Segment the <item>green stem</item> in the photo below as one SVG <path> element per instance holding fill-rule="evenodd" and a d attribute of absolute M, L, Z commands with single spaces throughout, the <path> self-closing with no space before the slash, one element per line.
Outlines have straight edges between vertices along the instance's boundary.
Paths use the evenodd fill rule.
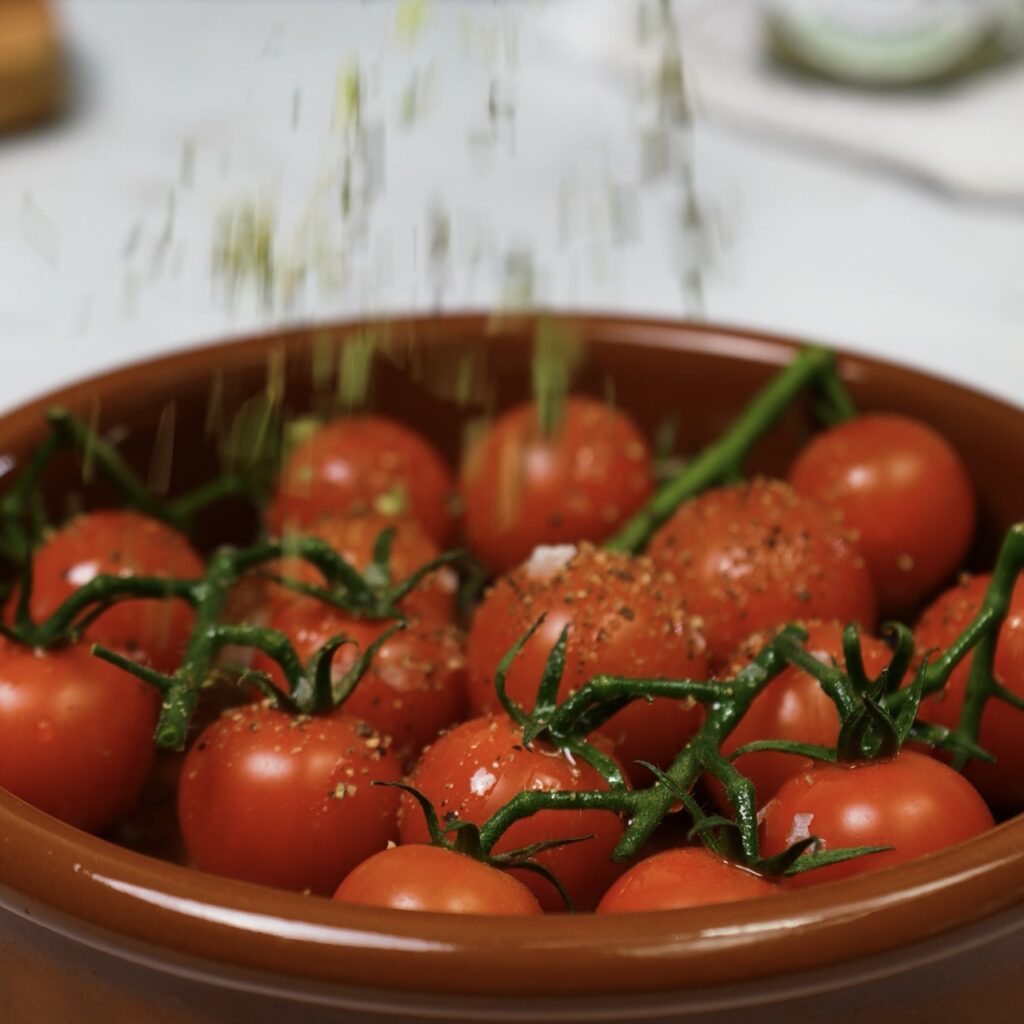
<path fill-rule="evenodd" d="M 718 779 L 729 796 L 735 819 L 739 827 L 740 839 L 744 857 L 749 862 L 756 861 L 760 854 L 758 841 L 756 795 L 753 783 L 736 768 L 733 763 L 723 756 L 717 746 L 711 746 L 704 742 L 702 753 L 705 768 Z"/>
<path fill-rule="evenodd" d="M 197 601 L 197 589 L 203 581 L 153 577 L 124 577 L 113 575 L 100 575 L 77 589 L 43 622 L 37 625 L 22 621 L 16 625 L 15 633 L 21 641 L 35 647 L 48 647 L 64 639 L 69 633 L 82 630 L 89 623 L 80 618 L 84 615 L 89 621 L 111 604 L 128 599 L 150 598 L 159 599 L 180 598 L 194 605 Z"/>
<path fill-rule="evenodd" d="M 113 665 L 143 680 L 156 688 L 162 695 L 166 694 L 173 685 L 174 679 L 144 665 L 138 663 L 111 649 L 99 644 L 93 644 L 89 650 L 92 655 Z"/>
<path fill-rule="evenodd" d="M 155 738 L 158 746 L 182 749 L 201 688 L 211 672 L 220 649 L 231 643 L 261 648 L 280 665 L 289 685 L 289 692 L 274 691 L 280 704 L 294 711 L 316 710 L 316 695 L 308 672 L 284 633 L 263 627 L 220 623 L 229 592 L 241 576 L 268 561 L 287 555 L 300 557 L 313 564 L 331 584 L 352 585 L 355 601 L 374 607 L 375 595 L 364 579 L 325 542 L 317 538 L 302 537 L 260 543 L 244 549 L 225 547 L 215 551 L 208 564 L 205 577 L 199 581 L 147 580 L 140 578 L 114 578 L 118 585 L 135 591 L 152 586 L 162 588 L 161 597 L 170 592 L 187 598 L 195 607 L 195 621 L 180 667 L 162 688 L 163 701 Z M 367 659 L 393 633 L 393 629 L 382 634 L 357 662 L 359 674 L 366 669 Z M 63 607 L 65 617 L 73 618 L 72 610 L 86 599 L 75 594 Z"/>
<path fill-rule="evenodd" d="M 709 488 L 735 477 L 755 443 L 772 427 L 798 394 L 814 381 L 825 379 L 834 372 L 834 355 L 826 349 L 811 347 L 804 349 L 761 390 L 722 436 L 706 447 L 672 479 L 665 483 L 643 509 L 627 522 L 620 532 L 604 543 L 612 551 L 636 553 L 644 548 L 652 535 L 675 511 L 683 502 Z"/>
<path fill-rule="evenodd" d="M 854 419 L 859 412 L 837 369 L 833 364 L 831 371 L 823 373 L 818 379 L 818 386 L 825 408 L 819 411 L 819 415 L 827 425 L 832 426 Z"/>
<path fill-rule="evenodd" d="M 229 643 L 250 643 L 265 650 L 281 664 L 290 685 L 295 686 L 295 663 L 300 674 L 303 668 L 290 644 L 286 648 L 280 641 L 283 635 L 271 630 L 222 624 L 220 620 L 231 588 L 246 571 L 281 555 L 283 546 L 280 542 L 268 542 L 245 549 L 221 548 L 210 559 L 204 580 L 195 585 L 196 618 L 181 664 L 164 698 L 156 734 L 158 746 L 179 749 L 183 747 L 200 692 L 221 647 Z M 311 542 L 307 547 L 323 561 L 325 549 L 338 558 L 324 542 Z"/>
<path fill-rule="evenodd" d="M 929 664 L 925 677 L 923 695 L 927 696 L 940 690 L 945 686 L 953 671 L 992 629 L 996 616 L 995 608 L 986 601 L 978 613 L 963 631 L 937 659 Z"/>
<path fill-rule="evenodd" d="M 606 675 L 594 677 L 567 698 L 545 722 L 545 727 L 553 736 L 568 736 L 577 731 L 589 732 L 597 728 L 632 700 L 660 697 L 696 702 L 711 705 L 730 698 L 731 694 L 728 681 L 712 682 L 693 680 L 639 679 Z M 585 729 L 578 728 L 585 717 Z"/>
<path fill-rule="evenodd" d="M 143 482 L 126 463 L 114 446 L 102 439 L 84 423 L 62 407 L 53 407 L 47 414 L 47 418 L 55 434 L 84 460 L 91 460 L 109 477 L 130 505 L 177 528 L 183 528 L 186 524 L 169 514 L 166 504 L 150 492 Z"/>
<path fill-rule="evenodd" d="M 58 449 L 65 446 L 73 450 L 84 464 L 94 464 L 114 483 L 127 504 L 183 532 L 188 532 L 195 514 L 206 506 L 232 496 L 241 495 L 252 498 L 253 488 L 249 479 L 239 474 L 225 474 L 173 500 L 166 500 L 152 493 L 143 481 L 128 465 L 114 446 L 102 439 L 87 425 L 64 408 L 54 407 L 46 414 L 52 432 L 37 451 L 7 498 L 13 506 L 24 508 L 29 496 L 36 488 L 43 469 Z M 11 517 L 4 505 L 0 504 L 0 510 L 6 529 Z"/>
<path fill-rule="evenodd" d="M 479 829 L 481 848 L 486 854 L 511 825 L 542 810 L 602 810 L 629 814 L 634 812 L 644 795 L 644 791 L 613 790 L 605 791 L 557 791 L 551 792 L 531 790 L 520 792 L 497 811 Z"/>
<path fill-rule="evenodd" d="M 244 561 L 234 549 L 225 548 L 215 552 L 209 562 L 205 578 L 196 588 L 197 601 L 195 622 L 185 652 L 182 663 L 164 697 L 156 732 L 156 742 L 160 747 L 182 750 L 200 692 L 220 648 L 226 641 L 218 625 L 229 593 L 239 575 L 238 561 Z"/>
<path fill-rule="evenodd" d="M 371 608 L 377 599 L 365 578 L 327 543 L 319 538 L 304 536 L 290 536 L 284 540 L 266 541 L 234 552 L 238 572 L 243 573 L 268 561 L 283 557 L 299 557 L 315 566 L 330 585 L 342 588 L 352 600 L 354 606 Z"/>
<path fill-rule="evenodd" d="M 483 850 L 488 850 L 514 822 L 544 809 L 601 809 L 628 815 L 629 823 L 612 857 L 620 861 L 635 854 L 679 798 L 679 792 L 688 792 L 704 770 L 705 764 L 714 761 L 723 739 L 730 734 L 757 695 L 788 664 L 780 652 L 780 640 L 806 636 L 798 627 L 787 627 L 756 656 L 732 681 L 709 684 L 703 681 L 675 681 L 676 691 L 664 680 L 653 681 L 665 695 L 705 696 L 710 701 L 705 721 L 697 736 L 688 742 L 661 779 L 647 789 L 573 792 L 521 792 L 480 827 Z M 637 699 L 645 695 L 628 687 L 629 681 L 603 676 L 587 698 L 577 701 L 562 718 L 557 710 L 553 718 L 565 727 L 585 716 L 594 693 L 604 691 Z M 745 816 L 744 848 L 757 857 L 756 819 L 751 801 L 740 792 L 740 786 L 732 776 L 725 785 L 729 797 Z M 621 698 L 613 695 L 613 704 Z"/>
<path fill-rule="evenodd" d="M 793 627 L 788 627 L 761 651 L 752 663 L 744 668 L 730 683 L 731 696 L 710 707 L 700 731 L 682 750 L 664 774 L 670 784 L 659 781 L 645 791 L 636 791 L 638 807 L 623 836 L 612 855 L 614 860 L 625 860 L 635 855 L 678 799 L 677 792 L 690 790 L 703 772 L 705 764 L 718 752 L 724 739 L 732 732 L 759 692 L 785 668 L 787 663 L 781 653 L 780 641 L 785 637 L 794 638 L 804 634 Z M 750 847 L 756 858 L 756 817 L 752 817 L 746 823 L 740 822 L 741 831 L 745 831 L 744 848 Z M 726 782 L 726 792 L 731 804 L 738 809 L 746 809 L 747 802 L 734 786 Z"/>
<path fill-rule="evenodd" d="M 444 566 L 454 563 L 464 558 L 466 553 L 460 550 L 453 550 L 444 553 L 419 568 L 406 578 L 387 590 L 389 603 L 393 606 L 397 605 L 428 576 Z M 385 584 L 387 589 L 387 580 Z"/>
<path fill-rule="evenodd" d="M 826 694 L 834 702 L 843 723 L 862 711 L 862 702 L 855 691 L 848 675 L 836 667 L 825 665 L 803 647 L 795 637 L 787 636 L 779 636 L 777 643 L 777 650 L 789 663 L 799 668 L 817 680 Z"/>
<path fill-rule="evenodd" d="M 973 635 L 975 623 L 982 619 L 986 621 L 985 630 L 976 643 L 969 673 L 963 705 L 954 733 L 961 740 L 977 744 L 979 736 L 982 716 L 989 698 L 1002 696 L 994 672 L 995 655 L 1002 624 L 1009 610 L 1014 590 L 1024 565 L 1024 522 L 1012 526 L 1005 538 L 978 616 L 968 629 Z M 961 770 L 970 756 L 961 751 L 954 755 L 953 766 Z"/>
<path fill-rule="evenodd" d="M 214 628 L 217 650 L 228 645 L 235 645 L 255 648 L 264 652 L 279 665 L 287 681 L 288 690 L 285 694 L 275 687 L 278 703 L 291 710 L 298 710 L 298 698 L 307 683 L 303 663 L 285 633 L 269 628 L 250 625 L 219 623 Z"/>
<path fill-rule="evenodd" d="M 228 473 L 220 476 L 209 482 L 198 486 L 192 490 L 172 500 L 161 503 L 163 511 L 160 517 L 172 522 L 190 524 L 197 513 L 208 506 L 230 497 L 241 496 L 252 497 L 252 487 L 249 481 L 241 475 Z"/>
<path fill-rule="evenodd" d="M 30 506 L 37 491 L 39 479 L 59 447 L 59 439 L 52 432 L 33 453 L 7 493 L 0 500 L 0 549 L 5 557 L 12 562 L 23 563 L 29 558 L 34 545 L 34 530 L 26 531 L 26 525 L 30 517 Z"/>

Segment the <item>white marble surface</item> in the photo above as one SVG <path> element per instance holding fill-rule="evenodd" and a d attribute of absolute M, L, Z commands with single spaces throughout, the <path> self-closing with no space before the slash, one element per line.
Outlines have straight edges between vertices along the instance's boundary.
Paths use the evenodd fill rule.
<path fill-rule="evenodd" d="M 92 371 L 222 335 L 283 323 L 415 309 L 486 307 L 527 297 L 549 306 L 693 315 L 831 342 L 936 370 L 1024 405 L 1024 206 L 955 199 L 865 163 L 700 119 L 692 141 L 702 225 L 682 224 L 684 127 L 667 122 L 650 85 L 664 56 L 665 34 L 636 38 L 636 2 L 351 3 L 221 0 L 64 0 L 60 7 L 74 59 L 77 101 L 68 119 L 45 131 L 0 143 L 0 407 Z M 211 272 L 224 224 L 248 209 L 273 222 L 276 275 L 267 295 L 244 274 L 235 290 Z M 1012 104 L 988 105 L 989 132 L 1024 130 L 1024 111 Z M 351 116 L 351 86 L 361 82 L 360 123 Z M 689 60 L 699 96 L 701 54 Z M 349 208 L 341 209 L 347 163 Z"/>

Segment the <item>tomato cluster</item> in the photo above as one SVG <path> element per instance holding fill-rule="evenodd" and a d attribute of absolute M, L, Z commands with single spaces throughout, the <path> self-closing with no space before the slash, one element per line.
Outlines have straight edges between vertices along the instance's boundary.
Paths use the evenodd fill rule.
<path fill-rule="evenodd" d="M 985 712 L 977 740 L 997 763 L 971 762 L 965 779 L 936 755 L 885 748 L 834 763 L 853 714 L 806 664 L 780 666 L 733 722 L 720 712 L 783 625 L 801 623 L 809 656 L 864 692 L 845 699 L 874 708 L 899 655 L 875 630 L 879 615 L 917 610 L 960 566 L 974 532 L 975 500 L 964 465 L 949 444 L 927 426 L 900 416 L 859 416 L 815 435 L 783 479 L 732 480 L 733 472 L 657 519 L 644 554 L 621 550 L 614 537 L 656 492 L 651 448 L 628 415 L 594 399 L 573 395 L 550 427 L 529 402 L 501 416 L 468 450 L 455 474 L 429 442 L 401 423 L 375 415 L 327 421 L 286 456 L 267 510 L 265 556 L 224 555 L 215 573 L 165 522 L 133 510 L 103 510 L 79 515 L 40 544 L 7 603 L 0 652 L 0 785 L 84 830 L 106 832 L 130 813 L 150 772 L 157 719 L 171 706 L 192 717 L 177 790 L 178 824 L 190 864 L 216 874 L 358 903 L 468 913 L 535 914 L 564 907 L 610 913 L 756 898 L 897 863 L 971 836 L 1024 806 L 1017 713 Z M 720 732 L 700 783 L 673 802 L 699 821 L 708 808 L 740 814 L 736 792 L 752 793 L 763 859 L 729 863 L 722 847 L 685 844 L 669 819 L 646 857 L 618 858 L 640 792 L 672 784 L 666 773 L 710 721 Z M 965 578 L 923 612 L 911 671 L 957 639 L 983 606 L 988 577 Z M 1002 626 L 994 667 L 997 686 L 1024 699 L 1024 583 Z M 457 613 L 458 576 L 441 549 L 459 535 L 493 578 L 465 620 Z M 920 703 L 920 722 L 956 729 L 967 688 L 967 660 Z M 865 855 L 778 879 L 750 870 L 802 849 L 812 837 L 817 853 L 865 847 Z M 112 588 L 52 637 L 40 625 L 101 576 Z M 496 838 L 487 831 L 494 816 L 523 793 L 551 796 L 544 810 L 518 817 Z M 222 712 L 205 696 L 214 671 L 236 679 Z M 592 692 L 596 695 L 565 731 L 558 710 Z M 116 580 L 143 579 L 153 592 L 118 595 Z M 135 664 L 139 680 L 89 654 L 90 640 L 121 668 Z M 851 663 L 849 623 L 863 632 Z M 175 594 L 159 597 L 160 579 L 178 581 Z"/>

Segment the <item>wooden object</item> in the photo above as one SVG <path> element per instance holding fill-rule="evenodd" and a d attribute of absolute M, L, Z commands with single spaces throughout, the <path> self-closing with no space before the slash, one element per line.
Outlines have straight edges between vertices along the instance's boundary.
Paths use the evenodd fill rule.
<path fill-rule="evenodd" d="M 63 92 L 62 65 L 57 26 L 50 7 L 44 0 L 0 0 L 0 132 L 5 132 L 46 119 L 59 111 Z"/>

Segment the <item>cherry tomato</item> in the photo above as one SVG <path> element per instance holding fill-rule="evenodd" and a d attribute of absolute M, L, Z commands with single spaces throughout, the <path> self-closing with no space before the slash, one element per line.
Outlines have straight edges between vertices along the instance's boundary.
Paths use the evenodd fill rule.
<path fill-rule="evenodd" d="M 494 676 L 500 661 L 543 612 L 547 617 L 510 666 L 505 682 L 508 694 L 523 707 L 532 710 L 547 657 L 566 624 L 571 626 L 559 696 L 562 700 L 598 673 L 655 678 L 706 678 L 707 667 L 703 637 L 687 610 L 673 575 L 657 570 L 649 560 L 584 546 L 538 549 L 530 561 L 498 581 L 477 609 L 468 635 L 467 656 L 471 705 L 478 713 L 497 709 Z M 600 731 L 612 741 L 619 759 L 639 779 L 648 775 L 632 763 L 640 758 L 666 768 L 703 720 L 702 708 L 684 702 L 660 698 L 652 702 L 636 701 L 617 713 Z"/>
<path fill-rule="evenodd" d="M 398 762 L 371 727 L 341 712 L 312 717 L 295 717 L 260 703 L 230 710 L 203 731 L 185 757 L 178 797 L 179 821 L 187 851 L 199 870 L 281 888 L 330 895 L 351 869 L 396 838 L 397 790 L 371 785 L 376 780 L 395 781 L 401 776 Z"/>
<path fill-rule="evenodd" d="M 676 909 L 759 898 L 779 892 L 778 886 L 756 874 L 720 858 L 703 847 L 685 847 L 667 850 L 644 859 L 631 867 L 613 883 L 596 908 L 598 913 L 618 913 Z"/>
<path fill-rule="evenodd" d="M 803 450 L 791 468 L 789 478 L 796 491 L 842 512 L 844 525 L 856 532 L 856 544 L 867 562 L 881 609 L 887 614 L 901 614 L 914 607 L 960 565 L 972 541 L 975 523 L 976 497 L 965 466 L 953 447 L 929 426 L 910 418 L 891 414 L 864 415 L 819 434 Z"/>
<path fill-rule="evenodd" d="M 411 844 L 389 848 L 374 855 L 356 867 L 343 881 L 334 894 L 334 900 L 357 904 L 401 909 L 463 914 L 485 914 L 526 916 L 543 914 L 541 907 L 526 885 L 504 872 L 458 852 L 428 845 Z"/>
<path fill-rule="evenodd" d="M 574 764 L 566 756 L 537 741 L 528 748 L 523 745 L 521 731 L 508 717 L 486 716 L 465 722 L 439 738 L 423 755 L 409 777 L 409 782 L 432 802 L 443 824 L 457 819 L 480 825 L 521 790 L 552 791 L 608 789 L 606 782 L 596 770 L 577 759 Z M 619 816 L 604 810 L 576 811 L 544 810 L 511 826 L 494 847 L 493 854 L 514 850 L 540 841 L 592 835 L 591 839 L 542 852 L 536 859 L 558 877 L 578 910 L 592 909 L 621 868 L 608 860 L 624 829 Z M 403 793 L 398 817 L 402 843 L 423 843 L 429 838 L 422 811 L 411 797 Z M 518 874 L 546 911 L 564 909 L 564 905 L 550 881 L 522 870 Z"/>
<path fill-rule="evenodd" d="M 999 813 L 1015 813 L 1024 807 L 1024 713 L 992 700 L 985 708 L 979 734 L 979 743 L 997 759 L 995 765 L 972 760 L 964 773 Z M 964 576 L 959 584 L 939 597 L 922 616 L 916 631 L 916 642 L 921 653 L 935 648 L 944 649 L 958 636 L 980 609 L 991 575 Z M 1023 579 L 1015 586 L 1009 612 L 1002 625 L 997 644 L 993 671 L 998 682 L 1020 696 L 1024 696 L 1024 583 Z M 923 700 L 919 710 L 919 718 L 952 728 L 956 726 L 965 696 L 971 659 L 969 655 L 953 672 L 944 690 Z"/>
<path fill-rule="evenodd" d="M 291 452 L 282 468 L 276 493 L 267 514 L 271 532 L 278 536 L 311 528 L 324 516 L 351 509 L 373 509 L 385 515 L 407 515 L 419 522 L 436 545 L 447 544 L 454 524 L 453 504 L 454 484 L 451 474 L 434 448 L 416 432 L 392 419 L 375 416 L 358 416 L 327 422 Z"/>
<path fill-rule="evenodd" d="M 154 753 L 153 737 L 159 708 L 159 694 L 155 689 L 115 667 L 92 656 L 84 643 L 47 651 L 36 651 L 0 640 L 0 784 L 15 795 L 70 824 L 91 832 L 101 832 L 115 823 L 134 807 L 150 770 Z"/>
<path fill-rule="evenodd" d="M 504 413 L 468 451 L 461 470 L 460 484 L 465 510 L 465 528 L 470 547 L 493 572 L 502 572 L 522 562 L 538 544 L 604 540 L 645 503 L 654 488 L 651 454 L 643 436 L 627 415 L 595 399 L 576 395 L 565 400 L 562 420 L 550 437 L 543 432 L 536 402 L 524 403 Z"/>
<path fill-rule="evenodd" d="M 204 565 L 183 536 L 161 522 L 130 510 L 104 510 L 79 515 L 49 537 L 34 554 L 30 612 L 37 623 L 48 617 L 77 589 L 101 574 L 197 579 L 203 575 Z M 120 602 L 101 614 L 87 629 L 85 635 L 93 641 L 121 651 L 160 670 L 171 673 L 178 668 L 194 621 L 193 610 L 184 600 L 137 599 Z"/>
<path fill-rule="evenodd" d="M 812 835 L 820 838 L 823 850 L 869 846 L 892 846 L 888 850 L 791 876 L 790 884 L 800 887 L 833 881 L 886 868 L 952 845 L 994 826 L 993 817 L 979 794 L 962 776 L 936 759 L 904 749 L 894 759 L 853 765 L 822 764 L 788 780 L 762 811 L 762 852 L 769 856 L 780 853 L 794 842 Z"/>
<path fill-rule="evenodd" d="M 400 583 L 441 554 L 440 550 L 415 520 L 389 518 L 371 510 L 351 511 L 326 516 L 305 532 L 326 542 L 355 568 L 364 573 L 370 568 L 375 544 L 383 531 L 390 527 L 394 529 L 389 564 L 392 583 Z M 454 597 L 459 581 L 453 569 L 442 567 L 426 577 L 401 601 L 401 608 L 409 617 L 438 622 L 451 622 L 454 617 Z M 289 556 L 264 566 L 269 573 L 307 583 L 323 585 L 324 581 L 318 570 L 307 560 Z M 283 605 L 294 601 L 297 593 L 284 587 L 270 585 L 267 596 L 272 615 Z"/>
<path fill-rule="evenodd" d="M 705 634 L 713 657 L 720 662 L 729 656 L 744 637 L 757 630 L 811 618 L 858 622 L 869 630 L 875 623 L 875 601 L 870 575 L 863 560 L 827 508 L 800 496 L 782 481 L 761 479 L 708 492 L 683 505 L 652 540 L 647 552 L 655 563 L 674 572 L 685 589 L 691 612 L 703 617 Z"/>
<path fill-rule="evenodd" d="M 815 678 L 790 665 L 764 688 L 720 749 L 726 755 L 755 740 L 785 740 L 832 747 L 836 744 L 840 726 L 837 709 Z M 791 754 L 767 751 L 744 754 L 734 761 L 735 766 L 755 784 L 758 806 L 763 806 L 788 779 L 806 770 L 814 762 Z M 823 663 L 845 667 L 842 645 L 842 627 L 837 621 L 807 624 L 806 649 Z M 867 634 L 860 639 L 865 671 L 873 679 L 888 665 L 893 653 L 884 642 Z M 771 631 L 766 631 L 747 638 L 725 675 L 729 679 L 752 660 L 771 638 Z M 727 811 L 731 808 L 717 780 L 711 780 L 711 788 L 720 807 Z"/>
<path fill-rule="evenodd" d="M 462 635 L 453 627 L 413 621 L 383 644 L 345 704 L 346 713 L 367 722 L 383 735 L 390 738 L 394 754 L 402 764 L 414 757 L 446 727 L 463 718 L 466 704 L 465 662 Z M 338 649 L 332 662 L 332 675 L 339 680 L 366 648 L 393 624 L 388 621 L 360 620 L 319 601 L 304 598 L 282 609 L 271 622 L 272 627 L 285 633 L 304 662 L 331 637 L 343 634 L 355 642 Z M 286 685 L 278 664 L 260 653 L 254 660 L 254 666 L 267 672 L 280 685 Z"/>

